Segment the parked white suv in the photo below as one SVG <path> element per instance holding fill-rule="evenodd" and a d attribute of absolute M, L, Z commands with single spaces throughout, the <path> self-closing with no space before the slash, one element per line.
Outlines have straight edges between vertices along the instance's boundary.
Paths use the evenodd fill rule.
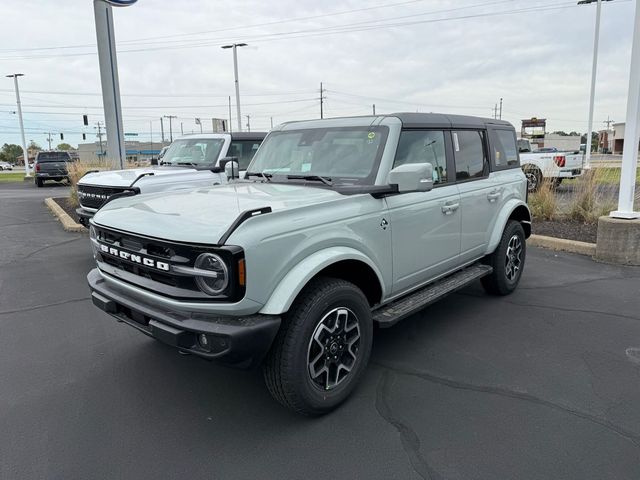
<path fill-rule="evenodd" d="M 265 132 L 242 132 L 238 133 L 206 134 L 189 135 L 178 138 L 164 151 L 158 166 L 154 166 L 112 171 L 92 171 L 83 176 L 78 183 L 78 199 L 81 206 L 76 211 L 82 224 L 87 227 L 89 219 L 107 202 L 114 198 L 144 193 L 161 192 L 208 186 L 225 183 L 227 178 L 224 169 L 226 163 L 231 162 L 228 166 L 234 166 L 234 176 L 244 171 L 256 152 L 266 134 Z"/>
<path fill-rule="evenodd" d="M 286 407 L 308 415 L 326 413 L 348 397 L 362 376 L 371 352 L 374 323 L 385 328 L 478 279 L 490 294 L 507 295 L 517 287 L 524 267 L 531 217 L 526 201 L 526 180 L 519 164 L 514 127 L 504 121 L 452 115 L 403 113 L 387 115 L 330 119 L 288 123 L 272 130 L 247 169 L 245 182 L 185 191 L 115 199 L 100 210 L 91 222 L 90 236 L 97 267 L 87 275 L 94 304 L 119 320 L 184 352 L 242 367 L 263 363 L 265 380 L 272 395 Z"/>

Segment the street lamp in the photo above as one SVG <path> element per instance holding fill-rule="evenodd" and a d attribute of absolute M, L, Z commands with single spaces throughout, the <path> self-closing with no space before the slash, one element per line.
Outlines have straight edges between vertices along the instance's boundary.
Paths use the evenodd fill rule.
<path fill-rule="evenodd" d="M 25 172 L 25 176 L 28 177 L 30 176 L 28 152 L 24 129 L 22 111 L 18 83 L 18 77 L 25 75 L 20 73 L 16 73 L 14 74 L 6 75 L 7 78 L 14 78 L 14 83 L 16 98 L 18 115 L 21 134 L 22 143 L 24 159 Z"/>
<path fill-rule="evenodd" d="M 585 167 L 589 168 L 590 166 L 592 139 L 594 103 L 595 95 L 595 89 L 597 66 L 597 62 L 599 38 L 601 7 L 602 1 L 613 1 L 611 0 L 578 0 L 578 5 L 597 3 L 594 41 L 591 82 L 589 112 L 588 125 L 588 130 L 585 148 Z"/>
<path fill-rule="evenodd" d="M 236 103 L 237 109 L 237 113 L 238 131 L 241 132 L 242 130 L 242 122 L 240 102 L 239 84 L 238 77 L 237 52 L 237 47 L 243 47 L 248 45 L 245 43 L 232 43 L 234 44 L 225 45 L 220 48 L 227 49 L 232 48 L 233 50 L 234 69 L 235 83 Z"/>

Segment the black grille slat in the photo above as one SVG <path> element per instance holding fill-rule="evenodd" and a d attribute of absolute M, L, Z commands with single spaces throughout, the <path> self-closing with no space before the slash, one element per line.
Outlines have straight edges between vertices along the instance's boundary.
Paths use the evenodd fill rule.
<path fill-rule="evenodd" d="M 115 194 L 124 192 L 128 188 L 118 187 L 106 187 L 83 185 L 78 185 L 78 198 L 81 206 L 85 207 L 98 209 L 102 207 L 109 197 Z"/>

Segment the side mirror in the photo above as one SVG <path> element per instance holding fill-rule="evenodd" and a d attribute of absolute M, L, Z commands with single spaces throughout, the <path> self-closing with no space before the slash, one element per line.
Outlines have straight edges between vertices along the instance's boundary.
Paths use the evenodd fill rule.
<path fill-rule="evenodd" d="M 158 163 L 159 159 L 156 157 L 152 157 L 150 160 L 150 164 L 153 165 L 158 165 Z"/>
<path fill-rule="evenodd" d="M 433 166 L 429 163 L 413 163 L 401 165 L 391 170 L 388 175 L 388 183 L 398 185 L 398 192 L 401 193 L 422 191 L 423 192 L 430 191 L 433 187 Z"/>
<path fill-rule="evenodd" d="M 234 179 L 239 178 L 239 166 L 237 157 L 225 157 L 219 161 L 219 166 L 224 169 L 225 174 L 228 179 Z"/>

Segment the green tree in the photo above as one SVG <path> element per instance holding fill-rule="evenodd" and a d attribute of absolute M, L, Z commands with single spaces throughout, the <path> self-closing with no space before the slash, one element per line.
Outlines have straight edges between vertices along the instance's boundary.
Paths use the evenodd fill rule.
<path fill-rule="evenodd" d="M 566 132 L 562 131 L 555 131 L 551 133 L 556 134 L 562 136 L 568 136 L 568 134 Z"/>
<path fill-rule="evenodd" d="M 57 145 L 56 149 L 65 151 L 70 150 L 73 148 L 70 144 L 66 143 L 61 143 Z"/>
<path fill-rule="evenodd" d="M 31 151 L 41 151 L 42 149 L 43 148 L 34 141 L 35 140 L 30 140 L 30 142 L 27 148 Z"/>
<path fill-rule="evenodd" d="M 13 144 L 7 144 L 5 143 L 0 150 L 0 156 L 2 157 L 2 161 L 4 161 L 12 163 L 16 163 L 17 157 L 22 155 L 22 149 L 19 145 Z"/>

